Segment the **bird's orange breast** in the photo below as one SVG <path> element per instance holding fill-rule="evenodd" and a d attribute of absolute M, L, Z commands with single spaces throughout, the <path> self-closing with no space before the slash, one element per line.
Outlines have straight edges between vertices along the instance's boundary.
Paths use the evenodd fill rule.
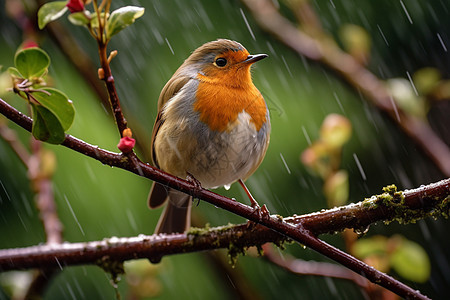
<path fill-rule="evenodd" d="M 200 112 L 200 120 L 204 123 L 208 125 L 211 130 L 222 132 L 228 130 L 230 125 L 234 123 L 237 119 L 239 114 L 244 110 L 251 118 L 251 122 L 258 132 L 267 120 L 266 114 L 267 110 L 265 102 L 261 94 L 251 81 L 249 71 L 247 76 L 243 73 L 243 78 L 239 78 L 239 72 L 236 74 L 218 74 L 212 77 L 198 74 L 199 84 L 196 94 L 196 100 L 194 104 L 194 110 Z"/>

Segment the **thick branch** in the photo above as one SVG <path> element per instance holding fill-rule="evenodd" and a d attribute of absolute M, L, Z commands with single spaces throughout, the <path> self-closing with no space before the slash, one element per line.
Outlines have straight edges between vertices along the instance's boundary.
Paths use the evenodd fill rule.
<path fill-rule="evenodd" d="M 93 264 L 103 257 L 121 261 L 138 258 L 148 258 L 152 261 L 157 262 L 165 255 L 185 253 L 216 249 L 234 247 L 240 249 L 252 246 L 258 246 L 268 242 L 279 244 L 286 240 L 285 236 L 261 225 L 250 226 L 243 224 L 231 226 L 207 229 L 193 229 L 187 234 L 157 235 L 148 236 L 142 235 L 130 238 L 112 238 L 99 241 L 84 243 L 70 243 L 36 246 L 25 248 L 0 250 L 0 270 L 46 267 L 54 267 L 83 264 Z M 389 191 L 357 203 L 331 209 L 316 213 L 284 218 L 273 216 L 269 220 L 278 223 L 277 228 L 286 227 L 295 228 L 300 225 L 314 236 L 325 233 L 332 233 L 349 228 L 357 229 L 366 228 L 369 224 L 382 221 L 387 222 L 395 220 L 406 222 L 405 213 L 423 218 L 430 215 L 449 214 L 450 190 L 450 178 L 441 181 L 414 189 L 402 192 Z M 235 201 L 236 206 L 246 206 Z M 217 194 L 216 198 L 225 198 Z M 360 219 L 367 219 L 363 223 Z"/>
<path fill-rule="evenodd" d="M 407 135 L 414 140 L 431 159 L 446 177 L 450 177 L 450 149 L 435 133 L 426 122 L 415 117 L 407 114 L 394 104 L 392 97 L 387 90 L 383 82 L 351 56 L 341 50 L 323 33 L 317 38 L 306 34 L 279 13 L 270 0 L 242 0 L 252 13 L 259 24 L 263 29 L 272 34 L 282 42 L 300 55 L 322 63 L 327 67 L 336 72 L 349 84 L 361 93 L 381 110 L 388 114 Z"/>

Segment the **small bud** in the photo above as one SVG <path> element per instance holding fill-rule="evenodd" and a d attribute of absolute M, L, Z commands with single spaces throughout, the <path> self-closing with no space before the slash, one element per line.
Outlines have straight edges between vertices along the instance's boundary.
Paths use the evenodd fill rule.
<path fill-rule="evenodd" d="M 349 198 L 349 188 L 348 173 L 344 170 L 339 170 L 326 178 L 323 188 L 329 207 L 340 206 L 345 205 Z"/>
<path fill-rule="evenodd" d="M 111 63 L 111 60 L 115 57 L 117 56 L 118 52 L 117 50 L 114 50 L 110 52 L 110 54 L 107 59 L 108 63 Z"/>
<path fill-rule="evenodd" d="M 393 78 L 387 80 L 387 87 L 391 94 L 396 105 L 400 107 L 405 112 L 410 115 L 416 116 L 421 118 L 425 118 L 428 111 L 427 103 L 424 97 L 416 94 L 415 88 L 410 81 L 404 78 Z"/>
<path fill-rule="evenodd" d="M 309 147 L 303 151 L 300 157 L 301 162 L 307 167 L 307 169 L 315 175 L 319 176 L 324 179 L 327 178 L 332 171 L 332 167 L 330 154 L 326 144 L 318 140 Z"/>
<path fill-rule="evenodd" d="M 334 149 L 342 147 L 351 137 L 352 133 L 352 126 L 349 120 L 343 116 L 336 114 L 330 114 L 324 120 L 320 129 L 320 136 L 322 141 L 326 143 L 329 147 Z"/>
<path fill-rule="evenodd" d="M 125 154 L 131 153 L 135 145 L 135 139 L 132 138 L 127 136 L 125 136 L 121 138 L 119 143 L 117 146 L 120 151 Z"/>
<path fill-rule="evenodd" d="M 98 71 L 98 77 L 101 81 L 102 80 L 105 78 L 105 73 L 103 68 L 99 68 Z"/>
<path fill-rule="evenodd" d="M 123 137 L 127 137 L 132 138 L 132 132 L 130 128 L 127 128 L 123 130 L 122 135 Z"/>
<path fill-rule="evenodd" d="M 420 95 L 426 95 L 432 92 L 439 84 L 442 78 L 441 74 L 438 69 L 429 67 L 428 67 L 417 70 L 413 75 L 413 81 L 416 88 Z"/>
<path fill-rule="evenodd" d="M 370 58 L 371 42 L 371 38 L 367 31 L 363 27 L 352 24 L 347 24 L 342 26 L 339 30 L 339 34 L 344 47 L 350 55 L 360 63 L 366 66 Z"/>
<path fill-rule="evenodd" d="M 66 6 L 69 10 L 71 14 L 72 13 L 80 12 L 84 11 L 84 4 L 82 0 L 69 0 Z"/>
<path fill-rule="evenodd" d="M 40 176 L 44 177 L 45 178 L 51 178 L 56 170 L 57 160 L 55 155 L 54 152 L 53 152 L 49 150 L 43 149 L 41 150 L 40 159 Z"/>

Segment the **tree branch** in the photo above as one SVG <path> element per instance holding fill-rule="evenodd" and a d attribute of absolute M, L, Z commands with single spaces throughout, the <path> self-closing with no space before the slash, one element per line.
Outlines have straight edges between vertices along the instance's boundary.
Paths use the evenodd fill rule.
<path fill-rule="evenodd" d="M 6 123 L 0 121 L 0 137 L 4 139 L 9 145 L 14 152 L 24 165 L 27 166 L 28 161 L 30 157 L 30 155 L 28 151 L 24 146 L 19 140 L 14 130 L 10 129 L 7 125 Z"/>
<path fill-rule="evenodd" d="M 152 261 L 157 262 L 165 255 L 185 253 L 224 248 L 229 248 L 231 244 L 237 249 L 261 245 L 268 242 L 279 244 L 286 240 L 286 237 L 264 226 L 256 225 L 241 224 L 237 225 L 206 229 L 193 229 L 186 234 L 158 235 L 147 236 L 143 235 L 129 238 L 112 238 L 99 241 L 84 243 L 70 243 L 36 246 L 24 248 L 0 250 L 0 271 L 16 269 L 44 267 L 55 267 L 82 264 L 92 264 L 102 257 L 107 256 L 111 259 L 121 261 L 138 258 L 148 258 Z M 281 226 L 288 225 L 294 228 L 300 224 L 314 235 L 337 232 L 349 228 L 357 229 L 365 228 L 372 223 L 398 221 L 402 222 L 413 221 L 417 219 L 405 219 L 405 214 L 412 214 L 418 217 L 448 215 L 450 202 L 450 178 L 415 189 L 402 192 L 394 192 L 395 197 L 387 192 L 372 197 L 360 202 L 315 213 L 284 218 L 273 216 Z M 392 202 L 400 201 L 397 206 L 392 207 Z M 359 222 L 363 215 L 368 221 Z"/>
<path fill-rule="evenodd" d="M 274 216 L 263 222 L 268 224 L 251 226 L 244 224 L 205 229 L 194 228 L 184 234 L 165 234 L 124 238 L 115 237 L 98 241 L 83 243 L 69 243 L 0 250 L 0 271 L 17 269 L 47 267 L 60 267 L 83 264 L 94 264 L 103 257 L 108 257 L 112 260 L 122 261 L 139 258 L 147 258 L 154 262 L 158 262 L 163 257 L 167 255 L 202 251 L 233 247 L 232 252 L 249 247 L 262 245 L 269 242 L 279 244 L 293 237 L 297 240 L 297 234 L 292 233 L 300 226 L 311 233 L 315 242 L 317 234 L 334 233 L 349 228 L 357 230 L 377 222 L 391 222 L 395 220 L 402 222 L 412 222 L 427 216 L 449 215 L 450 210 L 450 178 L 414 189 L 401 192 L 390 189 L 382 194 L 373 196 L 360 202 L 315 213 L 284 218 L 280 216 Z M 279 225 L 274 225 L 279 231 L 289 231 L 284 235 L 267 228 L 273 222 Z M 197 195 L 204 193 L 211 197 L 209 193 L 215 194 L 205 190 Z M 254 214 L 251 210 L 249 218 L 254 218 Z M 246 206 L 235 201 L 236 206 Z M 215 198 L 227 198 L 216 194 Z M 367 219 L 364 223 L 358 219 Z M 285 230 L 286 227 L 295 229 L 291 230 Z M 310 244 L 309 239 L 305 240 Z"/>
<path fill-rule="evenodd" d="M 28 176 L 34 192 L 35 203 L 40 215 L 40 218 L 43 224 L 47 244 L 62 243 L 62 224 L 59 219 L 56 209 L 53 192 L 51 178 L 53 174 L 53 153 L 42 151 L 41 142 L 31 138 L 31 146 L 32 154 L 30 155 L 28 151 L 20 141 L 14 131 L 7 126 L 6 123 L 0 123 L 0 135 L 10 146 L 28 170 Z M 45 269 L 35 270 L 34 277 L 23 299 L 35 299 L 40 298 L 46 288 L 48 283 L 59 271 L 55 269 Z"/>
<path fill-rule="evenodd" d="M 335 264 L 325 262 L 307 261 L 295 258 L 289 255 L 282 255 L 284 256 L 277 255 L 270 244 L 263 245 L 264 257 L 265 258 L 272 263 L 292 273 L 302 276 L 308 275 L 329 277 L 347 280 L 351 281 L 363 288 L 367 287 L 369 283 L 366 279 L 343 267 Z"/>
<path fill-rule="evenodd" d="M 405 112 L 394 104 L 392 97 L 387 90 L 383 82 L 351 56 L 337 47 L 334 41 L 329 38 L 317 25 L 314 32 L 317 36 L 307 34 L 281 15 L 270 0 L 241 0 L 251 12 L 260 26 L 290 48 L 300 55 L 321 63 L 339 75 L 356 90 L 360 92 L 377 107 L 388 115 L 428 156 L 446 177 L 450 177 L 450 149 L 436 134 L 426 122 Z M 312 26 L 311 21 L 308 25 Z"/>

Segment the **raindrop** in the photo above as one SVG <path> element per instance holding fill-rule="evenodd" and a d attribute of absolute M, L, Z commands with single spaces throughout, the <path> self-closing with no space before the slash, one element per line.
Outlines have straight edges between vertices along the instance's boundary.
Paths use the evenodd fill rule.
<path fill-rule="evenodd" d="M 392 96 L 393 95 L 389 96 L 391 103 L 395 113 L 396 118 L 399 122 L 401 121 L 400 118 L 398 110 L 394 100 Z"/>
<path fill-rule="evenodd" d="M 62 269 L 63 271 L 63 268 L 57 257 L 55 255 L 55 258 L 54 256 L 55 260 L 57 263 L 61 271 Z"/>
<path fill-rule="evenodd" d="M 342 112 L 345 114 L 345 111 L 339 98 L 336 92 L 333 92 L 334 97 L 338 104 Z"/>
<path fill-rule="evenodd" d="M 290 77 L 294 77 L 293 76 L 290 69 L 288 64 L 287 63 L 285 58 L 283 54 L 281 57 L 284 64 L 290 76 Z"/>
<path fill-rule="evenodd" d="M 76 300 L 77 299 L 69 283 L 66 283 L 67 290 L 68 290 L 72 298 L 72 299 Z"/>
<path fill-rule="evenodd" d="M 97 182 L 97 177 L 92 169 L 90 162 L 86 161 L 85 162 L 85 166 L 84 168 L 86 171 L 91 180 L 91 181 L 96 182 Z"/>
<path fill-rule="evenodd" d="M 444 43 L 439 33 L 437 33 L 437 36 L 440 42 L 442 47 L 443 47 L 444 51 L 447 52 L 447 48 Z"/>
<path fill-rule="evenodd" d="M 273 47 L 269 41 L 267 41 L 266 44 L 268 48 L 270 53 L 276 56 L 276 53 Z"/>
<path fill-rule="evenodd" d="M 22 201 L 22 202 L 26 210 L 27 214 L 29 217 L 33 216 L 33 211 L 31 207 L 30 202 L 28 198 L 28 196 L 23 193 L 20 194 Z"/>
<path fill-rule="evenodd" d="M 418 96 L 419 95 L 417 90 L 415 86 L 411 76 L 409 72 L 407 71 L 406 73 L 409 80 L 414 91 L 416 96 Z"/>
<path fill-rule="evenodd" d="M 197 7 L 195 8 L 194 9 L 200 17 L 201 21 L 202 19 L 204 23 L 209 31 L 211 31 L 215 28 L 214 27 L 207 13 L 201 4 L 197 3 Z"/>
<path fill-rule="evenodd" d="M 402 0 L 400 0 L 400 3 L 411 25 L 412 23 L 413 25 L 413 22 L 407 10 L 405 5 L 404 4 Z"/>
<path fill-rule="evenodd" d="M 302 125 L 302 130 L 306 140 L 309 146 L 310 145 L 312 144 L 312 143 L 310 138 L 307 132 L 305 127 L 303 126 Z"/>
<path fill-rule="evenodd" d="M 331 0 L 329 0 L 330 3 L 335 10 L 336 8 L 336 7 L 333 1 Z"/>
<path fill-rule="evenodd" d="M 85 235 L 84 230 L 82 228 L 72 208 L 70 204 L 66 195 L 64 195 L 64 198 L 68 206 L 70 211 L 80 230 L 83 235 L 84 237 Z"/>
<path fill-rule="evenodd" d="M 24 221 L 21 216 L 20 213 L 17 213 L 18 216 L 25 230 L 28 231 L 26 224 L 25 225 Z"/>
<path fill-rule="evenodd" d="M 133 215 L 129 209 L 127 211 L 127 216 L 131 226 L 134 229 L 132 230 L 137 230 L 137 226 Z"/>
<path fill-rule="evenodd" d="M 281 154 L 283 153 L 280 153 L 280 157 L 289 175 L 290 173 L 291 175 L 291 172 L 289 168 L 283 155 Z"/>
<path fill-rule="evenodd" d="M 389 46 L 389 44 L 380 26 L 377 24 L 377 27 L 383 39 L 387 46 Z"/>
<path fill-rule="evenodd" d="M 240 11 L 246 25 L 254 41 L 255 39 L 256 41 L 256 39 L 252 30 L 244 13 L 241 7 Z"/>
<path fill-rule="evenodd" d="M 11 201 L 11 199 L 5 187 L 1 181 L 0 180 L 0 184 L 5 193 L 7 198 L 9 201 L 10 203 Z M 1 197 L 0 198 L 0 203 L 4 202 L 3 201 Z"/>
<path fill-rule="evenodd" d="M 366 181 L 366 176 L 361 164 L 356 154 L 357 153 L 353 153 L 353 157 L 361 174 L 363 180 Z"/>
<path fill-rule="evenodd" d="M 328 288 L 332 294 L 336 297 L 340 296 L 339 295 L 335 284 L 333 280 L 329 277 L 324 276 L 326 277 L 324 277 L 325 282 L 328 287 Z"/>
<path fill-rule="evenodd" d="M 78 292 L 81 296 L 80 298 L 85 298 L 84 292 L 83 291 L 80 285 L 78 279 L 77 281 L 76 277 L 74 277 L 73 282 Z"/>
<path fill-rule="evenodd" d="M 168 46 L 172 54 L 174 55 L 174 52 L 172 47 L 167 38 L 165 38 L 166 43 Z"/>
<path fill-rule="evenodd" d="M 152 32 L 157 41 L 160 45 L 163 44 L 163 39 L 160 33 L 156 28 L 152 28 Z"/>
<path fill-rule="evenodd" d="M 431 234 L 429 229 L 425 221 L 423 220 L 419 221 L 418 223 L 424 237 L 427 241 L 430 241 L 431 239 Z"/>

